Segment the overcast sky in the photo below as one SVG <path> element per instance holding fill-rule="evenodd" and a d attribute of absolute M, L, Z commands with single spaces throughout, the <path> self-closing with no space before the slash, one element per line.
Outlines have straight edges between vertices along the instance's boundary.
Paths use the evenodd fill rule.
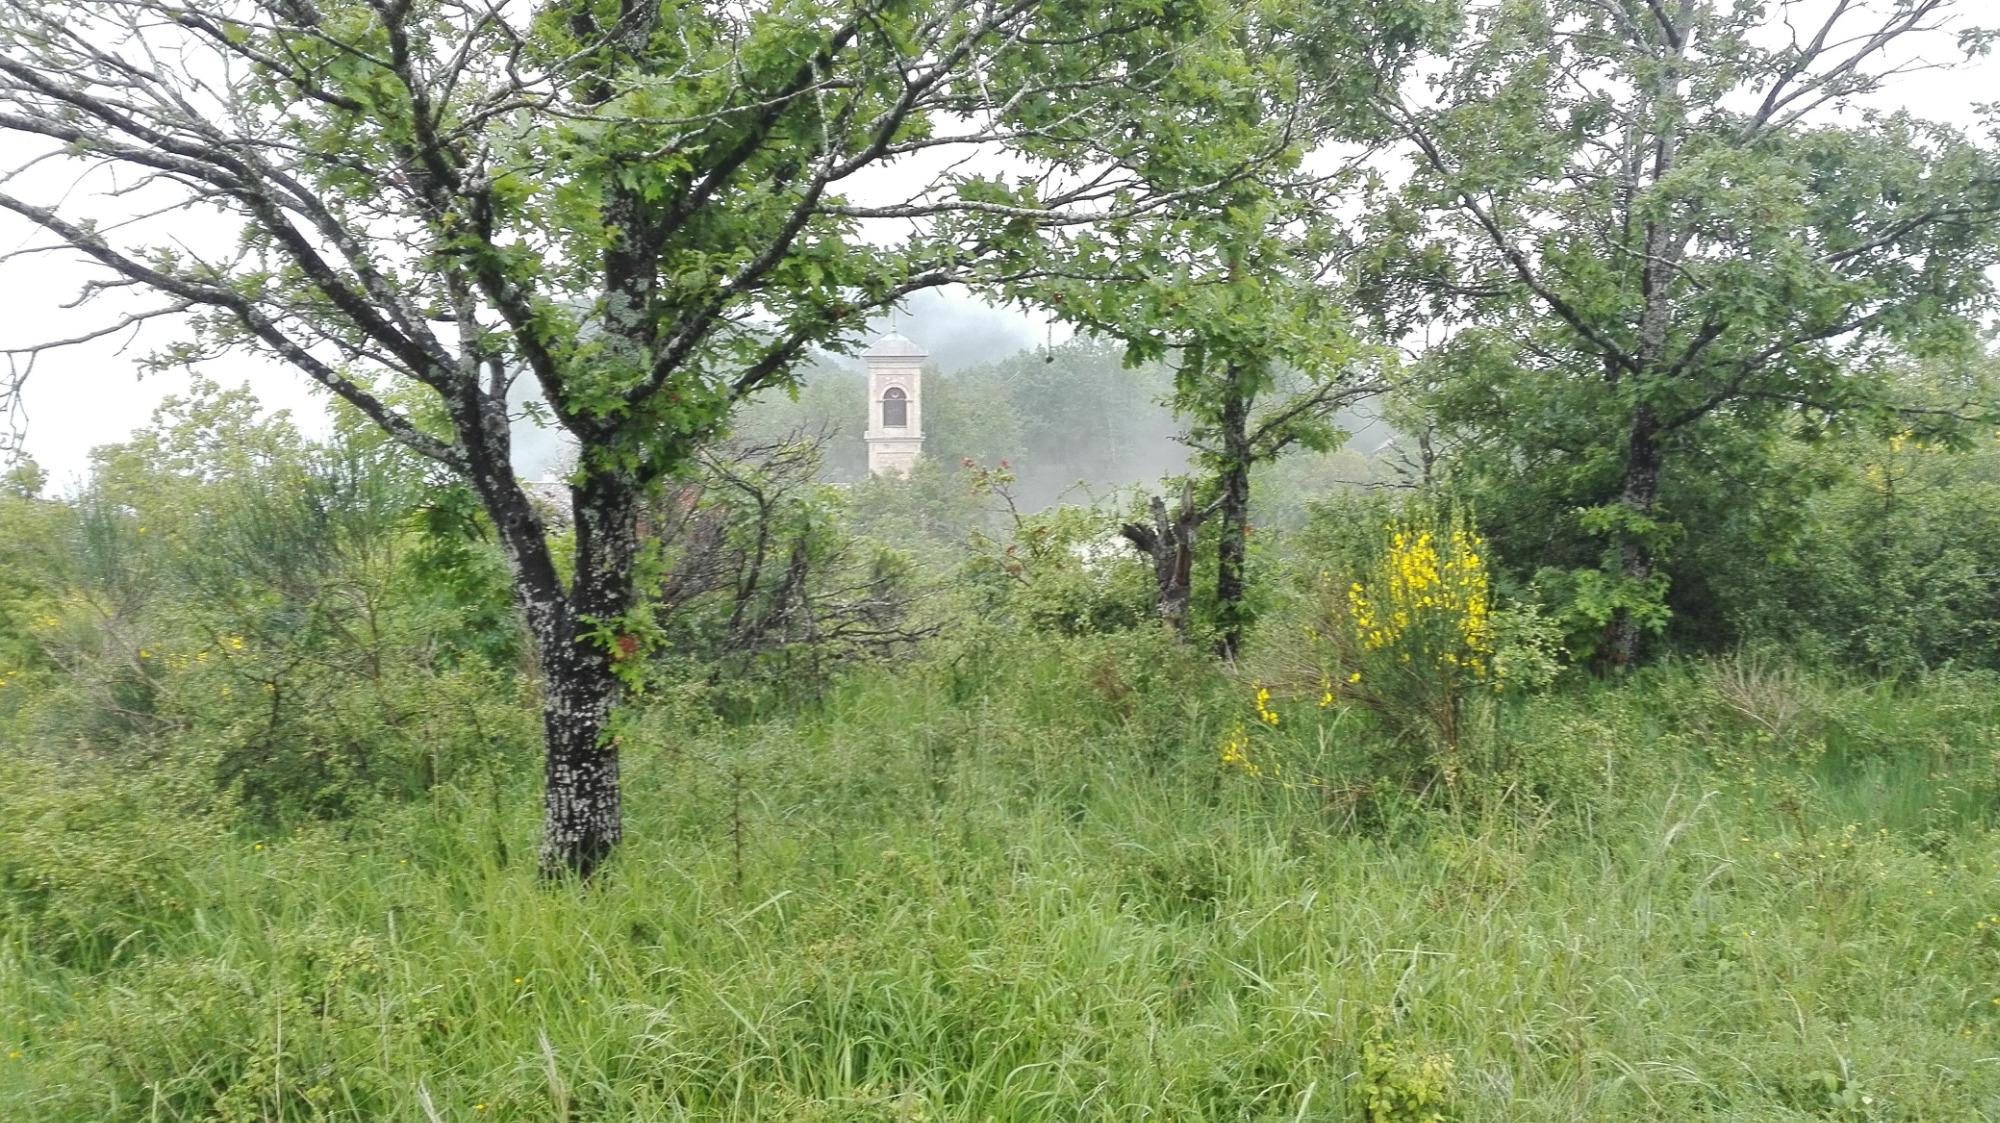
<path fill-rule="evenodd" d="M 135 359 L 175 338 L 163 325 L 129 342 L 107 339 L 43 356 L 24 394 L 28 426 L 27 451 L 52 473 L 54 487 L 68 491 L 81 479 L 92 446 L 119 440 L 146 421 L 163 396 L 185 390 L 188 378 L 180 373 L 137 378 Z M 0 345 L 12 346 L 73 335 L 107 323 L 105 303 L 78 310 L 63 309 L 93 272 L 72 257 L 45 253 L 0 263 Z M 900 319 L 901 329 L 949 362 L 990 349 L 1010 350 L 1041 341 L 1046 329 L 1041 323 L 1012 310 L 986 309 L 959 295 L 919 300 Z M 1902 77 L 1884 104 L 1905 106 L 1919 115 L 1970 126 L 1976 102 L 2000 96 L 2000 64 L 1988 57 L 1947 73 L 1931 72 Z M 207 376 L 227 385 L 248 384 L 267 406 L 292 410 L 311 431 L 320 427 L 323 407 L 303 376 L 245 359 L 224 359 L 203 366 Z M 71 180 L 45 172 L 9 184 L 9 190 L 45 203 L 72 189 Z M 0 215 L 0 254 L 36 243 L 40 236 L 13 215 Z M 0 167 L 16 167 L 32 150 L 11 134 L 0 133 Z M 1965 0 L 1960 9 L 1968 18 L 1984 15 L 1994 0 Z M 1938 59 L 1954 56 L 1949 44 L 1934 42 L 1923 48 Z M 1804 0 L 1794 8 L 1803 21 L 1825 0 Z M 215 220 L 189 216 L 191 227 Z M 975 339 L 976 347 L 954 346 Z"/>

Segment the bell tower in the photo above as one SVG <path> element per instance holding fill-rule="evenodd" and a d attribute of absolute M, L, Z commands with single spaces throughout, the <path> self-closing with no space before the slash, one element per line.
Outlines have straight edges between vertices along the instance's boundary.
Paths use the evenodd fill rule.
<path fill-rule="evenodd" d="M 869 474 L 907 473 L 921 453 L 922 443 L 921 367 L 928 353 L 912 340 L 893 332 L 878 339 L 864 354 L 867 373 L 869 419 L 864 435 L 868 449 Z"/>

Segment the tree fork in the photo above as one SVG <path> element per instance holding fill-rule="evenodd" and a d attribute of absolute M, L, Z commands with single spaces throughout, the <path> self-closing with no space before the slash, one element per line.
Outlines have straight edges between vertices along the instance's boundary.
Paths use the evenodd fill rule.
<path fill-rule="evenodd" d="M 1164 498 L 1155 496 L 1150 499 L 1149 509 L 1153 522 L 1151 528 L 1137 521 L 1121 526 L 1121 534 L 1152 561 L 1156 586 L 1156 605 L 1159 616 L 1172 627 L 1177 636 L 1185 638 L 1191 593 L 1192 572 L 1197 532 L 1209 513 L 1195 508 L 1192 482 L 1183 485 L 1178 513 L 1170 519 Z"/>

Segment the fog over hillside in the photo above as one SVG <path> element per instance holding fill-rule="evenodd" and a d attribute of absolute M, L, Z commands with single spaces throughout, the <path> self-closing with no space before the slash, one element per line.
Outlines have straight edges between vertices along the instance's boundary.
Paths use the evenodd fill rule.
<path fill-rule="evenodd" d="M 1107 500 L 1191 471 L 1193 452 L 1184 441 L 1185 426 L 1164 403 L 1172 388 L 1171 368 L 1162 362 L 1126 367 L 1122 344 L 1083 336 L 1064 338 L 1045 329 L 1038 337 L 1027 317 L 962 296 L 931 294 L 905 311 L 870 325 L 877 331 L 896 330 L 929 351 L 922 391 L 925 456 L 936 470 L 955 473 L 968 460 L 981 467 L 1007 466 L 1016 500 L 1024 509 Z M 743 441 L 771 441 L 794 431 L 820 434 L 825 442 L 824 480 L 853 483 L 867 475 L 864 434 L 869 413 L 863 361 L 857 357 L 826 355 L 806 374 L 796 396 L 767 392 L 740 415 L 733 433 Z M 1335 451 L 1321 455 L 1295 449 L 1279 463 L 1259 470 L 1269 484 L 1254 499 L 1266 517 L 1292 523 L 1311 499 L 1386 475 L 1397 448 L 1375 402 L 1335 418 L 1347 437 Z M 1386 454 L 1379 464 L 1369 460 L 1378 449 Z"/>

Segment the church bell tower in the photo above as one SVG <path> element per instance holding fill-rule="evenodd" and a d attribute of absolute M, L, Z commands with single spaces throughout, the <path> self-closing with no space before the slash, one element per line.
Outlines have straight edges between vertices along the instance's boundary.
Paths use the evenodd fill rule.
<path fill-rule="evenodd" d="M 882 336 L 864 354 L 870 415 L 864 435 L 868 449 L 869 474 L 908 473 L 922 450 L 921 368 L 928 352 L 911 340 L 895 332 Z"/>

